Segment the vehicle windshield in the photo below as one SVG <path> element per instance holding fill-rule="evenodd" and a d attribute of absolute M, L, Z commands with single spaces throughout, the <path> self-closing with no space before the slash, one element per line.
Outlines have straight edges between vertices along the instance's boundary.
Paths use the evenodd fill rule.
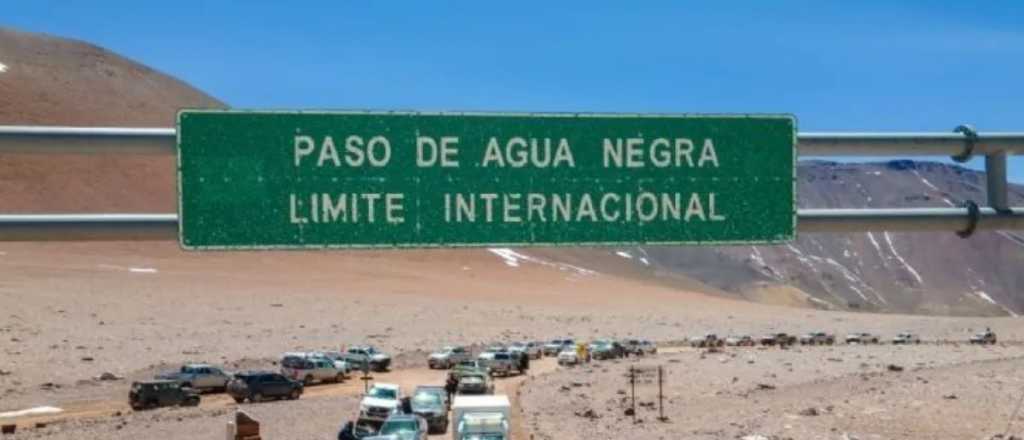
<path fill-rule="evenodd" d="M 418 428 L 417 422 L 414 420 L 401 420 L 397 421 L 389 421 L 385 422 L 380 431 L 380 435 L 385 435 L 398 434 L 408 432 L 417 432 Z"/>
<path fill-rule="evenodd" d="M 422 405 L 439 405 L 441 402 L 441 395 L 437 393 L 431 392 L 421 392 L 414 395 L 413 400 L 414 403 Z"/>
<path fill-rule="evenodd" d="M 477 434 L 471 433 L 472 434 L 467 434 L 461 437 L 460 440 L 504 440 L 505 438 L 502 434 L 498 434 L 494 433 Z"/>
<path fill-rule="evenodd" d="M 368 394 L 369 397 L 384 399 L 389 400 L 393 400 L 397 399 L 397 394 L 396 390 L 385 388 L 379 388 L 375 387 L 370 390 Z"/>

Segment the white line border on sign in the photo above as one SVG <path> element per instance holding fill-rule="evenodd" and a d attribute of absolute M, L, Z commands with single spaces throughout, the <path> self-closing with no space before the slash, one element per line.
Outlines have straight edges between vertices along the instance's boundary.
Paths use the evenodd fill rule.
<path fill-rule="evenodd" d="M 292 250 L 296 251 L 327 250 L 433 249 L 507 247 L 527 248 L 534 247 L 602 247 L 650 245 L 655 246 L 719 246 L 742 245 L 773 245 L 791 242 L 797 239 L 798 214 L 797 209 L 797 181 L 798 119 L 794 114 L 784 113 L 610 113 L 588 112 L 501 112 L 467 111 L 357 110 L 346 109 L 330 110 L 233 109 L 183 108 L 176 113 L 176 163 L 178 210 L 178 240 L 181 248 L 188 251 L 231 251 Z M 188 113 L 248 114 L 339 115 L 451 116 L 481 117 L 564 118 L 654 118 L 677 119 L 722 118 L 749 119 L 789 119 L 792 126 L 792 172 L 791 235 L 775 240 L 693 241 L 626 241 L 604 242 L 543 242 L 441 243 L 348 244 L 268 245 L 225 245 L 203 246 L 188 245 L 184 241 L 184 215 L 182 191 L 181 134 L 181 118 Z"/>

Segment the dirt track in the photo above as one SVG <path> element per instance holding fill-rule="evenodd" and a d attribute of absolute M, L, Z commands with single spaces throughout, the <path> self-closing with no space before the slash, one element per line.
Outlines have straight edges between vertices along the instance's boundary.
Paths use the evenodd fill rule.
<path fill-rule="evenodd" d="M 3 420 L 4 423 L 16 422 L 23 436 L 61 436 L 59 427 L 86 424 L 119 424 L 123 418 L 146 418 L 149 412 L 133 412 L 128 405 L 126 398 L 113 398 L 106 400 L 83 401 L 60 406 L 66 410 L 56 415 L 32 416 Z M 557 367 L 552 357 L 532 362 L 529 374 L 495 379 L 495 394 L 507 394 L 513 402 L 513 438 L 528 438 L 519 409 L 518 389 L 527 377 L 535 377 L 555 371 Z M 155 414 L 181 412 L 194 413 L 220 418 L 223 422 L 229 419 L 228 414 L 238 408 L 248 411 L 265 406 L 273 406 L 278 411 L 288 411 L 290 402 L 285 401 L 263 404 L 236 404 L 228 395 L 221 393 L 203 394 L 199 408 L 184 408 L 149 411 Z M 418 385 L 443 385 L 446 371 L 418 367 L 397 369 L 387 372 L 371 374 L 375 382 L 397 383 L 405 392 L 411 392 Z M 322 402 L 331 398 L 344 397 L 355 400 L 363 396 L 364 382 L 354 377 L 341 384 L 323 384 L 307 387 L 300 400 Z M 338 419 L 329 419 L 327 425 L 336 431 L 332 423 L 339 425 L 345 414 L 340 414 Z M 31 429 L 38 423 L 49 425 L 48 429 L 39 430 Z M 430 438 L 449 438 L 450 434 L 437 434 Z M 287 430 L 287 426 L 278 426 L 274 428 Z M 263 419 L 269 426 L 274 421 Z M 325 436 L 333 433 L 325 432 Z M 53 433 L 55 427 L 59 430 Z"/>

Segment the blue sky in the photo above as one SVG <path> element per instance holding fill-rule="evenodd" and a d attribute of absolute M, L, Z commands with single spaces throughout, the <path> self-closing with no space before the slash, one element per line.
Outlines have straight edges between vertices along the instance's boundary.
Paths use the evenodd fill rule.
<path fill-rule="evenodd" d="M 452 110 L 643 112 L 781 112 L 797 114 L 802 130 L 947 130 L 968 121 L 983 131 L 1024 131 L 1024 3 L 1017 1 L 954 2 L 824 1 L 726 2 L 600 2 L 596 1 L 440 2 L 248 1 L 244 2 L 32 1 L 8 3 L 0 24 L 91 41 L 180 78 L 236 107 Z M 1024 161 L 1011 159 L 1011 179 L 1024 182 Z"/>

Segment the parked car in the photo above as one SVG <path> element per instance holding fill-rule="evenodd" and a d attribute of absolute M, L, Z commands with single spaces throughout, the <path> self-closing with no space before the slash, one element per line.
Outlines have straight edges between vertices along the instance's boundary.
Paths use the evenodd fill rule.
<path fill-rule="evenodd" d="M 536 342 L 530 341 L 515 342 L 509 346 L 509 351 L 516 353 L 525 353 L 531 359 L 538 359 L 543 356 L 542 349 L 542 345 Z"/>
<path fill-rule="evenodd" d="M 575 348 L 575 341 L 572 339 L 555 339 L 544 345 L 543 349 L 544 355 L 549 356 L 556 356 L 563 350 L 567 348 Z"/>
<path fill-rule="evenodd" d="M 995 333 L 988 329 L 986 331 L 980 332 L 976 334 L 970 338 L 970 343 L 973 344 L 985 345 L 994 344 L 998 341 Z"/>
<path fill-rule="evenodd" d="M 378 435 L 381 439 L 398 440 L 426 440 L 428 433 L 428 426 L 426 421 L 420 416 L 413 414 L 394 414 L 389 417 L 380 428 Z"/>
<path fill-rule="evenodd" d="M 464 346 L 446 346 L 440 350 L 429 355 L 428 360 L 428 366 L 432 369 L 436 368 L 447 369 L 451 368 L 461 362 L 471 359 L 471 353 Z"/>
<path fill-rule="evenodd" d="M 597 360 L 618 359 L 626 356 L 627 352 L 625 347 L 617 341 L 609 340 L 596 340 L 589 345 L 592 358 Z"/>
<path fill-rule="evenodd" d="M 446 411 L 450 410 L 451 404 L 449 397 L 446 392 L 445 387 L 441 385 L 420 385 L 416 387 L 415 392 L 435 392 L 439 394 L 442 398 L 443 403 Z"/>
<path fill-rule="evenodd" d="M 228 383 L 227 392 L 238 404 L 247 400 L 254 403 L 272 399 L 279 399 L 286 398 L 291 400 L 298 399 L 303 392 L 304 388 L 302 383 L 288 378 L 281 374 L 273 372 L 258 371 L 236 374 L 234 379 Z"/>
<path fill-rule="evenodd" d="M 754 346 L 758 344 L 751 336 L 747 335 L 741 335 L 739 336 L 731 336 L 725 339 L 725 345 L 732 346 Z"/>
<path fill-rule="evenodd" d="M 460 395 L 474 395 L 493 394 L 494 390 L 494 386 L 490 379 L 490 375 L 479 372 L 470 372 L 462 375 L 458 382 L 456 393 Z"/>
<path fill-rule="evenodd" d="M 479 353 L 476 358 L 479 362 L 480 361 L 485 364 L 489 364 L 489 363 L 494 357 L 495 353 L 507 351 L 507 348 L 501 345 L 497 344 L 493 344 L 488 346 Z"/>
<path fill-rule="evenodd" d="M 349 421 L 345 423 L 339 431 L 337 438 L 339 440 L 366 440 L 377 435 L 383 422 L 375 421 L 362 418 L 353 421 Z"/>
<path fill-rule="evenodd" d="M 323 351 L 316 351 L 309 353 L 309 357 L 324 358 L 332 361 L 337 369 L 343 371 L 346 379 L 351 372 L 353 370 L 346 359 L 346 353 L 339 351 L 325 350 Z"/>
<path fill-rule="evenodd" d="M 154 381 L 133 382 L 129 392 L 129 402 L 132 409 L 136 411 L 146 409 L 171 406 L 197 406 L 200 402 L 200 395 L 191 388 L 184 387 L 178 382 L 174 380 L 152 380 Z"/>
<path fill-rule="evenodd" d="M 581 361 L 575 348 L 575 347 L 571 348 L 565 349 L 558 353 L 557 358 L 557 363 L 564 366 L 567 365 L 578 365 Z"/>
<path fill-rule="evenodd" d="M 375 383 L 363 398 L 360 404 L 360 417 L 372 420 L 384 421 L 393 414 L 399 412 L 402 395 L 400 387 L 396 384 L 382 383 Z"/>
<path fill-rule="evenodd" d="M 921 344 L 921 338 L 913 333 L 905 332 L 899 334 L 892 339 L 892 344 L 896 345 L 905 344 Z"/>
<path fill-rule="evenodd" d="M 346 349 L 345 358 L 351 368 L 358 370 L 386 371 L 390 368 L 391 359 L 390 355 L 380 351 L 372 346 L 354 346 Z"/>
<path fill-rule="evenodd" d="M 426 420 L 430 433 L 443 433 L 447 431 L 448 423 L 448 408 L 447 395 L 443 387 L 427 386 L 420 386 L 415 389 L 410 400 L 413 413 L 420 416 Z"/>
<path fill-rule="evenodd" d="M 481 373 L 487 375 L 491 375 L 489 367 L 483 362 L 479 360 L 467 360 L 469 361 L 464 361 L 452 368 L 450 374 L 457 379 L 461 378 L 462 375 L 469 373 Z"/>
<path fill-rule="evenodd" d="M 856 333 L 852 333 L 847 336 L 845 340 L 847 344 L 876 344 L 880 343 L 879 337 L 866 332 L 858 332 Z"/>
<path fill-rule="evenodd" d="M 833 345 L 835 342 L 835 336 L 825 332 L 812 332 L 799 336 L 799 343 L 802 345 Z"/>
<path fill-rule="evenodd" d="M 692 347 L 698 347 L 702 348 L 709 347 L 720 347 L 724 345 L 724 341 L 715 334 L 710 333 L 700 337 L 693 337 L 689 339 L 689 342 Z"/>
<path fill-rule="evenodd" d="M 624 339 L 618 342 L 624 348 L 624 355 L 641 355 L 641 341 L 637 339 Z"/>
<path fill-rule="evenodd" d="M 795 344 L 797 341 L 796 337 L 783 332 L 774 333 L 763 336 L 760 340 L 761 345 L 770 346 L 779 346 L 783 347 Z"/>
<path fill-rule="evenodd" d="M 206 364 L 184 364 L 177 372 L 167 372 L 157 375 L 155 379 L 175 381 L 185 388 L 191 388 L 198 391 L 223 391 L 232 377 L 219 368 Z"/>
<path fill-rule="evenodd" d="M 514 371 L 522 373 L 519 369 L 519 362 L 518 355 L 508 351 L 496 351 L 492 352 L 487 352 L 489 356 L 479 359 L 487 368 L 491 375 L 496 375 L 509 376 Z"/>
<path fill-rule="evenodd" d="M 281 367 L 281 373 L 292 380 L 300 381 L 307 386 L 315 382 L 324 383 L 328 382 L 341 383 L 345 378 L 345 371 L 338 368 L 335 362 L 324 357 L 301 357 L 297 355 L 290 354 L 286 354 L 282 359 L 280 363 Z"/>
<path fill-rule="evenodd" d="M 640 340 L 640 348 L 639 352 L 644 355 L 650 355 L 657 354 L 658 350 L 657 345 L 651 341 L 647 340 Z"/>

